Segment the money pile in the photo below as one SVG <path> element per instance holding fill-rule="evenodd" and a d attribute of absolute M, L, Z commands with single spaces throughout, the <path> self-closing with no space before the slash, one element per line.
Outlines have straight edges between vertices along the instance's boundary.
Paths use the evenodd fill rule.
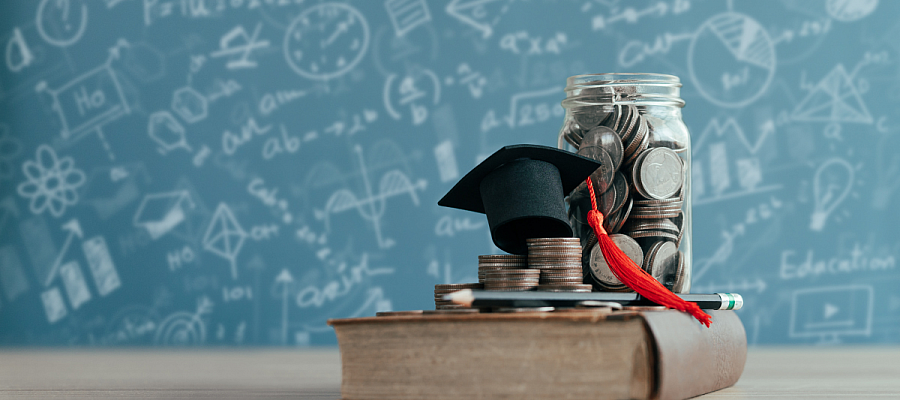
<path fill-rule="evenodd" d="M 540 271 L 526 268 L 520 269 L 507 269 L 490 272 L 485 275 L 484 289 L 492 291 L 518 291 L 531 290 L 539 284 L 540 280 Z"/>
<path fill-rule="evenodd" d="M 443 300 L 444 295 L 465 289 L 473 289 L 478 290 L 483 289 L 483 284 L 479 283 L 462 283 L 460 284 L 437 284 L 434 289 L 435 305 L 437 310 L 467 309 L 471 307 L 462 306 L 447 300 Z"/>
<path fill-rule="evenodd" d="M 582 247 L 579 238 L 532 238 L 526 240 L 528 251 L 528 268 L 539 271 L 539 283 L 535 289 L 543 291 L 568 292 L 591 292 L 591 285 L 583 284 L 584 277 L 582 263 Z"/>
<path fill-rule="evenodd" d="M 614 242 L 637 264 L 675 293 L 683 292 L 689 288 L 689 268 L 685 267 L 685 255 L 678 250 L 685 230 L 684 204 L 684 190 L 687 168 L 679 153 L 687 151 L 687 144 L 661 119 L 643 112 L 640 108 L 630 104 L 607 104 L 581 107 L 572 110 L 571 118 L 567 119 L 560 134 L 569 143 L 576 148 L 578 154 L 602 162 L 605 166 L 597 169 L 591 176 L 598 208 L 604 216 L 604 227 Z M 570 219 L 584 249 L 582 263 L 596 288 L 605 291 L 630 291 L 611 272 L 596 244 L 597 239 L 586 220 L 587 212 L 592 208 L 587 185 L 582 183 L 568 197 Z M 600 87 L 587 89 L 582 93 L 588 101 L 595 95 L 597 103 L 608 102 L 620 95 L 617 88 Z"/>
<path fill-rule="evenodd" d="M 511 269 L 522 269 L 527 268 L 527 257 L 522 255 L 503 254 L 501 255 L 482 255 L 478 256 L 478 277 L 479 283 L 485 283 L 485 280 L 488 273 L 496 272 L 500 272 Z"/>

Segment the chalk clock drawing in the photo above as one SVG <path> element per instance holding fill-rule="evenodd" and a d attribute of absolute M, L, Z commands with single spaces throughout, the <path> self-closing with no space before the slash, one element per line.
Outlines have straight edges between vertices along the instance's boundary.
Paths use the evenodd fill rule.
<path fill-rule="evenodd" d="M 291 68 L 299 75 L 314 80 L 328 80 L 345 74 L 358 64 L 368 49 L 370 32 L 368 25 L 363 15 L 354 7 L 341 3 L 324 3 L 306 10 L 295 18 L 287 30 L 283 45 L 284 55 Z"/>

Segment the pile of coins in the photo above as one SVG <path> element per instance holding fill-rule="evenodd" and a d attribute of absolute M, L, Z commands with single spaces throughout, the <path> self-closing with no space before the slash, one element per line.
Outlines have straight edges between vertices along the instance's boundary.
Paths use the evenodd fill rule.
<path fill-rule="evenodd" d="M 478 279 L 479 283 L 485 283 L 486 278 L 488 273 L 500 272 L 512 269 L 525 269 L 528 265 L 526 256 L 509 254 L 504 254 L 500 255 L 482 255 L 478 256 Z"/>
<path fill-rule="evenodd" d="M 604 165 L 591 175 L 599 210 L 604 216 L 604 227 L 614 242 L 635 262 L 673 292 L 680 293 L 688 289 L 689 274 L 686 270 L 684 254 L 678 250 L 685 230 L 683 187 L 685 183 L 687 168 L 679 153 L 686 151 L 688 147 L 671 134 L 663 121 L 630 104 L 583 106 L 572 110 L 572 118 L 567 119 L 560 135 L 576 149 L 578 154 L 599 161 Z M 605 291 L 630 291 L 610 270 L 597 245 L 597 239 L 586 220 L 591 204 L 587 185 L 582 183 L 568 196 L 570 221 L 583 246 L 582 266 L 597 289 Z M 599 99 L 610 96 L 608 88 L 592 88 Z"/>
<path fill-rule="evenodd" d="M 526 240 L 528 251 L 528 268 L 539 271 L 539 283 L 535 289 L 542 291 L 567 292 L 591 292 L 591 285 L 583 284 L 584 278 L 582 263 L 582 248 L 579 238 L 532 238 Z"/>
<path fill-rule="evenodd" d="M 436 309 L 441 310 L 468 309 L 471 307 L 468 307 L 456 304 L 448 300 L 443 300 L 443 296 L 464 289 L 471 289 L 478 290 L 483 289 L 483 284 L 479 283 L 462 283 L 460 284 L 436 284 L 434 290 L 434 297 Z"/>

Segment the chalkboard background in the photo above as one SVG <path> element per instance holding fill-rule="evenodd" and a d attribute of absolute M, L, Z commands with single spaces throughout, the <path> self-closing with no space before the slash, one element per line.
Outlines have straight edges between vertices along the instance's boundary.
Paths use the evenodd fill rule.
<path fill-rule="evenodd" d="M 373 315 L 378 310 L 431 309 L 433 284 L 476 281 L 476 255 L 495 253 L 483 215 L 437 207 L 436 201 L 477 162 L 503 145 L 521 143 L 556 144 L 565 79 L 578 73 L 654 72 L 678 75 L 683 82 L 684 118 L 693 135 L 694 292 L 734 291 L 744 295 L 743 319 L 750 343 L 900 342 L 900 272 L 897 268 L 900 172 L 900 68 L 900 3 L 874 0 L 699 1 L 695 0 L 630 1 L 388 0 L 371 1 L 259 0 L 44 0 L 7 2 L 0 6 L 0 42 L 5 50 L 0 79 L 0 345 L 334 345 L 327 318 Z"/>

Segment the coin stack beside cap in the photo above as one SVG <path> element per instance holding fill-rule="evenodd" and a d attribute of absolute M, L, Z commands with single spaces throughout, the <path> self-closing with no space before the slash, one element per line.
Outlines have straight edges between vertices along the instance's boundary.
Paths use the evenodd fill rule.
<path fill-rule="evenodd" d="M 540 270 L 524 269 L 505 269 L 491 272 L 487 272 L 485 276 L 484 289 L 491 291 L 522 291 L 531 290 L 539 284 L 540 278 Z"/>
<path fill-rule="evenodd" d="M 591 285 L 583 284 L 582 249 L 579 238 L 532 238 L 526 240 L 528 251 L 528 267 L 533 270 L 540 270 L 540 278 L 537 290 L 544 291 L 567 292 L 591 292 Z"/>
<path fill-rule="evenodd" d="M 435 286 L 434 293 L 436 309 L 440 310 L 461 309 L 465 309 L 472 308 L 461 305 L 459 305 L 447 300 L 443 300 L 443 296 L 464 289 L 483 289 L 483 284 L 479 283 L 463 283 L 459 284 L 436 284 Z"/>
<path fill-rule="evenodd" d="M 513 269 L 523 269 L 527 268 L 527 257 L 522 255 L 503 254 L 501 255 L 482 255 L 478 256 L 478 277 L 479 283 L 484 283 L 487 273 Z"/>

